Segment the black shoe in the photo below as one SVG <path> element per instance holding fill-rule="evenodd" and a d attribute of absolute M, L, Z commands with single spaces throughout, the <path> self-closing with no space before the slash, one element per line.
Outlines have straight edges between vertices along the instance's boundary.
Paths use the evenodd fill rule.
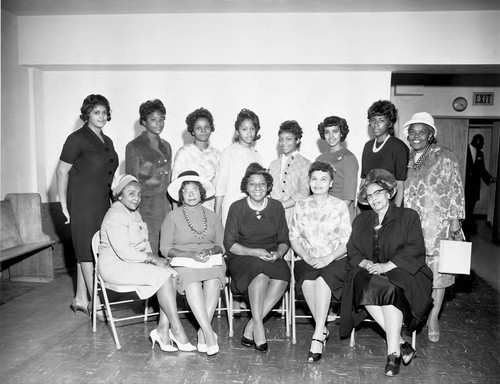
<path fill-rule="evenodd" d="M 387 362 L 385 368 L 385 375 L 388 376 L 394 376 L 398 374 L 400 370 L 400 367 L 402 359 L 400 355 L 399 356 L 395 353 L 393 353 L 387 356 Z"/>
<path fill-rule="evenodd" d="M 315 362 L 321 359 L 322 357 L 322 352 L 318 353 L 314 353 L 311 351 L 308 352 L 308 357 L 307 359 L 309 363 Z M 318 342 L 322 345 L 322 349 L 323 347 L 325 343 L 326 342 L 321 340 L 315 339 L 313 337 L 312 341 L 314 341 Z"/>
<path fill-rule="evenodd" d="M 406 342 L 405 342 L 400 345 L 401 351 L 401 355 L 402 361 L 405 366 L 409 364 L 416 356 L 416 352 L 415 350 L 410 343 Z"/>
<path fill-rule="evenodd" d="M 260 345 L 254 344 L 254 347 L 257 351 L 262 352 L 264 353 L 268 351 L 268 343 L 266 342 Z"/>
<path fill-rule="evenodd" d="M 246 347 L 250 347 L 250 348 L 254 346 L 255 344 L 254 340 L 249 339 L 244 336 L 242 336 L 241 340 L 241 344 Z"/>

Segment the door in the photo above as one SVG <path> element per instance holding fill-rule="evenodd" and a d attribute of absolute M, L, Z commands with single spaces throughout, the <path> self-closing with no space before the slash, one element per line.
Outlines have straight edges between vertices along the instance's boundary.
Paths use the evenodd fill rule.
<path fill-rule="evenodd" d="M 465 185 L 465 175 L 467 155 L 469 121 L 468 119 L 454 118 L 456 119 L 437 118 L 435 120 L 435 124 L 438 131 L 437 134 L 438 145 L 441 146 L 446 147 L 452 150 L 457 159 L 460 169 L 463 185 Z"/>

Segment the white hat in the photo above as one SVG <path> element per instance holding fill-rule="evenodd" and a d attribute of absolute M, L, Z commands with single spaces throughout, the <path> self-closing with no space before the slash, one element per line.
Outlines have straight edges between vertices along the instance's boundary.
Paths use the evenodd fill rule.
<path fill-rule="evenodd" d="M 199 176 L 197 172 L 190 170 L 181 173 L 178 178 L 171 182 L 167 190 L 169 195 L 171 196 L 174 201 L 179 201 L 179 191 L 183 182 L 188 181 L 194 181 L 198 182 L 202 185 L 206 192 L 206 200 L 214 196 L 215 194 L 215 189 L 211 182 Z"/>
<path fill-rule="evenodd" d="M 408 134 L 409 125 L 419 123 L 427 125 L 434 129 L 434 137 L 437 137 L 437 133 L 438 133 L 437 129 L 435 125 L 434 118 L 429 113 L 425 112 L 417 112 L 412 116 L 411 120 L 408 121 L 404 124 L 403 129 L 404 134 L 407 138 Z"/>
<path fill-rule="evenodd" d="M 112 185 L 111 187 L 113 196 L 116 198 L 116 197 L 128 183 L 133 182 L 138 182 L 138 180 L 133 176 L 128 174 L 125 174 L 117 176 L 113 179 Z"/>

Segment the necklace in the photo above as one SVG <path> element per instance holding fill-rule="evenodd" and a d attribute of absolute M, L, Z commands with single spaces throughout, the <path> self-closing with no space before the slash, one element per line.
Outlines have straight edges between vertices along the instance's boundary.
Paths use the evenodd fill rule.
<path fill-rule="evenodd" d="M 414 160 L 417 153 L 418 152 L 414 152 L 410 157 L 410 161 L 413 161 L 413 168 L 417 171 L 419 170 L 423 163 L 430 150 L 430 145 L 428 145 L 420 156 L 416 162 Z"/>
<path fill-rule="evenodd" d="M 193 233 L 197 239 L 202 239 L 206 234 L 208 226 L 207 225 L 207 220 L 205 212 L 203 206 L 201 206 L 201 210 L 203 223 L 203 230 L 201 231 L 196 230 L 192 224 L 187 213 L 187 210 L 184 204 L 182 207 L 184 217 L 190 229 Z"/>
<path fill-rule="evenodd" d="M 250 208 L 255 211 L 256 217 L 259 221 L 262 218 L 261 211 L 265 209 L 267 206 L 268 200 L 267 196 L 264 200 L 263 206 L 260 208 L 255 207 L 255 206 L 251 201 L 249 197 L 247 197 L 247 202 Z"/>
<path fill-rule="evenodd" d="M 373 144 L 373 148 L 372 149 L 373 153 L 377 153 L 378 152 L 383 148 L 385 144 L 391 136 L 389 135 L 388 135 L 379 147 L 376 146 L 377 140 L 375 139 Z"/>

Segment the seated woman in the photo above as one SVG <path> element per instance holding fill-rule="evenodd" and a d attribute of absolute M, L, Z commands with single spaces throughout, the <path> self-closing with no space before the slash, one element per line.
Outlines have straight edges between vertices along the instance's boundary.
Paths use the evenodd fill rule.
<path fill-rule="evenodd" d="M 177 313 L 176 296 L 176 285 L 177 273 L 169 267 L 166 259 L 154 255 L 148 239 L 148 228 L 137 210 L 141 200 L 141 186 L 136 178 L 130 175 L 122 175 L 114 179 L 112 187 L 113 197 L 115 201 L 104 217 L 100 232 L 101 238 L 99 249 L 99 270 L 102 277 L 105 281 L 118 285 L 136 285 L 135 291 L 140 299 L 151 298 L 156 292 L 160 308 L 159 326 L 149 334 L 154 347 L 157 342 L 163 351 L 171 352 L 179 350 L 184 351 L 193 351 L 197 348 L 190 344 Z M 176 342 L 177 348 L 172 345 L 172 341 Z"/>
<path fill-rule="evenodd" d="M 252 317 L 246 325 L 241 342 L 244 346 L 253 347 L 259 351 L 264 352 L 268 350 L 263 320 L 285 292 L 290 278 L 290 270 L 283 258 L 289 247 L 288 229 L 284 209 L 281 203 L 266 196 L 272 191 L 273 178 L 259 163 L 252 163 L 248 167 L 241 183 L 241 191 L 247 194 L 247 198 L 240 199 L 232 204 L 229 210 L 225 228 L 224 245 L 228 254 L 227 261 L 229 273 L 232 279 L 231 288 L 235 293 L 248 294 Z"/>
<path fill-rule="evenodd" d="M 203 207 L 203 203 L 215 194 L 215 189 L 209 181 L 201 177 L 194 171 L 185 171 L 174 181 L 169 185 L 168 192 L 173 199 L 183 205 L 168 213 L 162 225 L 160 248 L 162 254 L 172 258 L 189 258 L 199 262 L 198 268 L 186 267 L 173 267 L 180 277 L 177 287 L 179 293 L 186 294 L 187 300 L 200 327 L 198 334 L 198 351 L 205 352 L 210 356 L 217 354 L 220 350 L 217 341 L 217 337 L 211 326 L 211 321 L 217 305 L 221 289 L 226 284 L 225 265 L 203 267 L 203 263 L 207 262 L 214 255 L 223 253 L 223 228 L 220 218 L 211 210 Z"/>
<path fill-rule="evenodd" d="M 340 336 L 347 337 L 351 331 L 366 315 L 365 309 L 386 333 L 387 351 L 387 362 L 384 373 L 388 376 L 393 376 L 399 373 L 401 361 L 406 365 L 412 360 L 416 353 L 412 346 L 401 337 L 401 329 L 404 321 L 409 331 L 414 331 L 426 316 L 431 308 L 432 273 L 425 263 L 425 246 L 418 214 L 412 209 L 396 207 L 390 200 L 396 194 L 397 184 L 395 177 L 388 171 L 381 169 L 373 169 L 368 174 L 358 197 L 359 201 L 365 204 L 369 203 L 374 211 L 366 211 L 357 216 L 354 221 L 351 236 L 347 245 L 348 259 L 346 267 L 348 272 L 342 295 Z"/>
<path fill-rule="evenodd" d="M 295 264 L 294 272 L 297 292 L 301 289 L 315 321 L 315 328 L 308 357 L 309 362 L 318 361 L 322 356 L 322 350 L 328 338 L 329 333 L 325 325 L 332 295 L 340 302 L 343 282 L 345 274 L 346 252 L 346 245 L 351 232 L 350 217 L 347 205 L 341 200 L 328 194 L 333 184 L 334 170 L 331 164 L 325 162 L 315 161 L 309 169 L 309 184 L 313 195 L 297 202 L 290 228 L 290 242 L 295 253 L 302 259 Z"/>

